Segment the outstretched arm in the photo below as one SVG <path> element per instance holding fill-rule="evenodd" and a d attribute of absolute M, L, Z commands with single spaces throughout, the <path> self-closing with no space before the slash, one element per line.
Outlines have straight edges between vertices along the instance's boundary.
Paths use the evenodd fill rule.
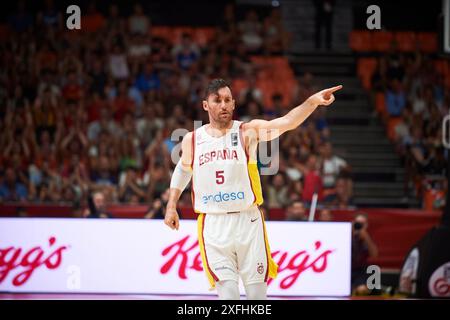
<path fill-rule="evenodd" d="M 179 216 L 176 209 L 178 201 L 183 191 L 190 179 L 192 175 L 191 165 L 192 159 L 192 145 L 193 133 L 189 132 L 183 139 L 181 148 L 182 150 L 182 155 L 180 160 L 176 167 L 172 176 L 170 189 L 169 192 L 169 198 L 166 209 L 165 218 L 165 224 L 171 228 L 178 230 L 179 226 Z"/>
<path fill-rule="evenodd" d="M 283 116 L 269 121 L 259 119 L 251 120 L 250 122 L 243 124 L 243 130 L 257 136 L 258 141 L 269 141 L 275 139 L 285 132 L 294 129 L 304 122 L 319 105 L 327 106 L 334 102 L 335 98 L 333 93 L 342 88 L 342 84 L 331 88 L 325 89 L 316 93 L 310 97 L 300 105 L 291 110 L 290 112 Z"/>

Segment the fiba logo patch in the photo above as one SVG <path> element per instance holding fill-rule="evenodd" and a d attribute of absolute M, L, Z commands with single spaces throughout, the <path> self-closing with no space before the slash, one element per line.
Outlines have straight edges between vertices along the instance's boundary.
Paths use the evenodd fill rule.
<path fill-rule="evenodd" d="M 264 272 L 264 267 L 262 263 L 257 263 L 257 271 L 259 274 L 263 274 Z"/>
<path fill-rule="evenodd" d="M 238 142 L 238 137 L 237 133 L 231 133 L 231 138 L 232 146 L 237 146 Z"/>

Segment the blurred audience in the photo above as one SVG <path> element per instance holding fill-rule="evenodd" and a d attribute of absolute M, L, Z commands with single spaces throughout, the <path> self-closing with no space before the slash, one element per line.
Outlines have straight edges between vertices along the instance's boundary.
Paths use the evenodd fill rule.
<path fill-rule="evenodd" d="M 222 77 L 231 82 L 244 79 L 242 88 L 233 91 L 239 106 L 235 117 L 247 121 L 254 118 L 271 119 L 284 114 L 294 105 L 301 102 L 318 89 L 311 73 L 305 74 L 298 85 L 273 92 L 265 99 L 267 82 L 261 83 L 261 74 L 275 73 L 274 66 L 253 62 L 253 54 L 280 59 L 290 44 L 290 36 L 283 26 L 279 8 L 273 8 L 266 16 L 250 8 L 239 21 L 233 4 L 225 5 L 223 19 L 218 19 L 217 33 L 203 42 L 192 32 L 181 32 L 175 41 L 156 32 L 148 13 L 142 4 L 131 5 L 128 16 L 124 15 L 122 6 L 110 4 L 105 15 L 92 4 L 87 7 L 83 22 L 87 27 L 79 32 L 71 32 L 63 28 L 63 13 L 53 1 L 48 0 L 35 17 L 25 1 L 19 1 L 17 9 L 9 18 L 12 35 L 0 44 L 0 58 L 5 69 L 1 71 L 0 117 L 0 202 L 67 203 L 74 208 L 75 216 L 108 216 L 103 203 L 149 204 L 148 217 L 161 217 L 160 205 L 170 182 L 170 175 L 174 165 L 171 160 L 171 152 L 176 150 L 176 142 L 171 140 L 172 131 L 179 128 L 193 129 L 193 120 L 206 120 L 206 114 L 200 107 L 204 89 L 211 78 Z M 302 201 L 311 202 L 313 192 L 319 194 L 319 201 L 324 200 L 323 190 L 333 186 L 347 166 L 344 160 L 334 155 L 327 139 L 330 133 L 323 110 L 319 109 L 307 123 L 285 135 L 280 142 L 280 171 L 277 175 L 261 178 L 266 198 L 267 209 L 288 207 L 297 212 Z M 180 201 L 190 206 L 189 194 L 185 193 Z M 90 190 L 96 209 L 88 208 Z M 287 65 L 285 74 L 294 73 Z"/>
<path fill-rule="evenodd" d="M 427 206 L 427 200 L 430 195 L 446 191 L 440 181 L 445 174 L 446 162 L 449 161 L 448 154 L 442 143 L 442 119 L 450 113 L 450 91 L 445 87 L 443 70 L 439 66 L 441 61 L 433 56 L 419 52 L 411 53 L 401 53 L 394 44 L 388 52 L 381 55 L 377 60 L 377 66 L 371 78 L 371 88 L 373 97 L 378 96 L 385 99 L 375 99 L 376 109 L 386 127 L 387 135 L 396 146 L 396 150 L 401 157 L 406 170 L 404 188 L 405 197 L 417 197 L 423 200 L 424 208 L 431 209 L 439 209 L 439 207 Z"/>

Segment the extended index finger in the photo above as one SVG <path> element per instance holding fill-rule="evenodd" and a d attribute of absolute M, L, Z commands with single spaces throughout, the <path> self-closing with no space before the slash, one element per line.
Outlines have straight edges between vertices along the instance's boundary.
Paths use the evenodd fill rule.
<path fill-rule="evenodd" d="M 328 94 L 331 94 L 343 88 L 343 86 L 341 85 L 336 86 L 331 88 L 329 88 L 324 91 Z"/>

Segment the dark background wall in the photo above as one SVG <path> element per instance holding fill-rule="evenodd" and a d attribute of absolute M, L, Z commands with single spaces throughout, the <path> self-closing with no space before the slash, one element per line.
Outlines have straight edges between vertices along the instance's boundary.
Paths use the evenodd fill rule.
<path fill-rule="evenodd" d="M 110 4 L 115 3 L 119 6 L 121 14 L 125 16 L 132 12 L 133 5 L 138 2 L 142 4 L 145 11 L 156 25 L 217 25 L 223 16 L 223 9 L 226 3 L 235 3 L 235 1 L 217 0 L 198 0 L 192 1 L 188 0 L 146 1 L 140 0 L 136 1 L 80 0 L 55 0 L 55 6 L 65 14 L 65 9 L 72 4 L 78 4 L 84 13 L 90 3 L 95 3 L 98 11 L 106 15 Z M 438 0 L 422 1 L 418 2 L 401 0 L 353 0 L 354 29 L 365 29 L 367 17 L 366 8 L 373 3 L 381 7 L 382 26 L 390 30 L 438 31 L 438 18 L 442 9 L 442 2 Z M 8 17 L 17 9 L 17 1 L 11 2 L 2 2 L 0 6 L 0 23 L 6 22 Z M 44 7 L 44 0 L 33 1 L 25 0 L 28 11 L 35 14 Z M 237 11 L 238 19 L 247 10 L 250 5 L 240 5 Z M 261 12 L 270 10 L 269 1 L 266 6 L 253 6 Z M 283 6 L 283 0 L 279 2 Z M 339 0 L 335 1 L 339 6 Z"/>
<path fill-rule="evenodd" d="M 366 29 L 366 22 L 368 15 L 366 12 L 367 7 L 372 4 L 380 6 L 381 12 L 381 21 L 382 27 L 393 31 L 400 30 L 423 31 L 438 31 L 439 27 L 439 16 L 442 10 L 442 1 L 438 0 L 421 1 L 389 0 L 380 0 L 360 1 L 354 0 L 353 7 L 354 29 Z"/>

